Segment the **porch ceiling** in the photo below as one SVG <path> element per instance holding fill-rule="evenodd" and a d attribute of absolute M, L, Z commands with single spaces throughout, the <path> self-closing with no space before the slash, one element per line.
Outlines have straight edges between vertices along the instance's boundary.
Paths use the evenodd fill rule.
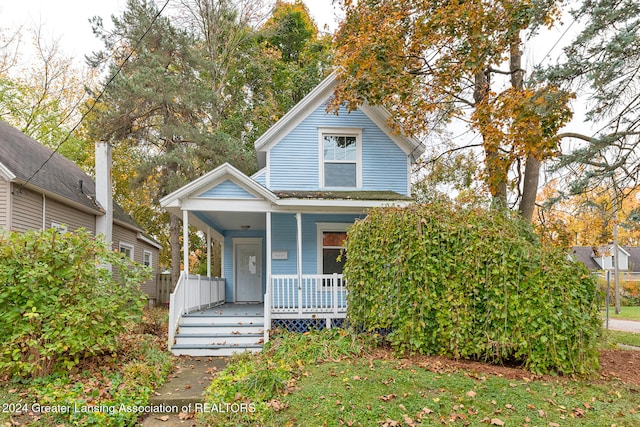
<path fill-rule="evenodd" d="M 212 227 L 224 230 L 245 230 L 248 225 L 250 230 L 266 230 L 266 217 L 264 213 L 256 212 L 213 212 L 199 211 L 197 214 L 200 219 Z"/>

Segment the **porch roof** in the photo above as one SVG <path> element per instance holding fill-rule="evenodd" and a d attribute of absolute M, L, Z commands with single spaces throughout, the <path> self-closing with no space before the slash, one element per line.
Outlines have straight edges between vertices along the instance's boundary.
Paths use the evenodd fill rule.
<path fill-rule="evenodd" d="M 272 191 L 280 199 L 315 199 L 338 200 L 359 200 L 382 201 L 409 201 L 411 198 L 396 192 L 390 191 L 309 191 L 287 190 Z"/>

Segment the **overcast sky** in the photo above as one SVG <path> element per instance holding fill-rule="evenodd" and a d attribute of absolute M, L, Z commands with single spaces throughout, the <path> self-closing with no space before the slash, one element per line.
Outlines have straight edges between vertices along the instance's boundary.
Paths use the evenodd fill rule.
<path fill-rule="evenodd" d="M 126 0 L 0 0 L 0 29 L 23 27 L 28 29 L 38 27 L 42 24 L 45 40 L 59 39 L 64 52 L 69 55 L 77 57 L 81 60 L 86 55 L 103 47 L 100 41 L 96 39 L 92 33 L 89 19 L 94 16 L 101 16 L 107 25 L 110 21 L 110 16 L 114 14 L 119 15 L 126 5 Z M 304 0 L 312 15 L 321 31 L 326 24 L 333 31 L 336 27 L 336 9 L 332 5 L 332 0 Z"/>

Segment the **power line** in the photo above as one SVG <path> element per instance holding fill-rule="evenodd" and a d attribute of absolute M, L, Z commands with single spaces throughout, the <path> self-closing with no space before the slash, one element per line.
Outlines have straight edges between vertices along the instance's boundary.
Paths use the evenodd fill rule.
<path fill-rule="evenodd" d="M 145 31 L 136 42 L 133 49 L 128 54 L 122 62 L 118 66 L 115 72 L 103 87 L 88 110 L 82 114 L 80 119 L 66 135 L 62 141 L 58 144 L 47 159 L 43 163 L 29 178 L 26 182 L 20 185 L 19 190 L 25 187 L 46 165 L 62 146 L 70 137 L 85 119 L 93 110 L 109 86 L 121 72 L 124 66 L 137 50 L 144 38 L 150 31 L 156 21 L 160 16 L 168 4 L 170 0 L 166 0 L 165 4 L 158 11 Z"/>

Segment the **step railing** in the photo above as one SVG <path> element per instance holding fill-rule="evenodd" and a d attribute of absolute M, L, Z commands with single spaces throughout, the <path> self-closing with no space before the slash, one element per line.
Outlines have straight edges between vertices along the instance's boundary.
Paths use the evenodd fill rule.
<path fill-rule="evenodd" d="M 168 346 L 169 350 L 173 345 L 181 317 L 190 312 L 205 309 L 225 303 L 225 278 L 213 278 L 197 275 L 190 275 L 187 277 L 182 271 L 173 293 L 170 294 L 169 315 Z"/>

